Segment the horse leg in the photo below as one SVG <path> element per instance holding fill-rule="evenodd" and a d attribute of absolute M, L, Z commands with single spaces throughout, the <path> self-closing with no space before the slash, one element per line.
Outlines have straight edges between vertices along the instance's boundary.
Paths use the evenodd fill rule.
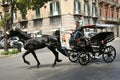
<path fill-rule="evenodd" d="M 31 52 L 28 50 L 23 54 L 22 58 L 23 56 L 23 59 L 24 63 L 25 63 L 29 65 L 30 65 L 30 61 L 29 63 L 25 58 L 25 56 L 29 54 Z"/>
<path fill-rule="evenodd" d="M 31 51 L 32 55 L 33 55 L 37 62 L 37 67 L 39 67 L 40 63 L 35 53 L 35 51 Z"/>
<path fill-rule="evenodd" d="M 48 49 L 52 51 L 55 56 L 55 61 L 54 59 L 53 67 L 55 67 L 56 63 L 56 62 L 60 62 L 63 61 L 59 59 L 59 57 L 58 53 L 55 49 L 55 47 L 48 47 Z"/>

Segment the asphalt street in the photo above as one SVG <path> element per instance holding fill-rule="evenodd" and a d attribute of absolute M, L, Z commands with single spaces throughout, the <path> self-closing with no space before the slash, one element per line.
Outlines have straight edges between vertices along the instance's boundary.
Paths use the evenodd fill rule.
<path fill-rule="evenodd" d="M 120 80 L 120 75 L 119 77 L 120 71 L 120 44 L 120 40 L 117 40 L 112 42 L 108 45 L 111 45 L 115 47 L 117 52 L 117 55 L 115 61 L 111 63 L 105 63 L 102 58 L 94 60 L 91 60 L 89 64 L 86 66 L 81 66 L 81 65 L 77 63 L 73 63 L 68 60 L 68 58 L 60 54 L 60 57 L 63 61 L 57 64 L 53 69 L 52 64 L 54 60 L 54 55 L 47 49 L 46 48 L 41 50 L 37 50 L 36 53 L 41 63 L 40 67 L 38 68 L 34 65 L 36 65 L 36 62 L 32 55 L 30 54 L 27 56 L 26 57 L 27 60 L 30 61 L 31 65 L 26 65 L 24 62 L 23 64 L 22 55 L 25 52 L 22 52 L 17 55 L 10 56 L 8 57 L 0 58 L 0 80 Z"/>

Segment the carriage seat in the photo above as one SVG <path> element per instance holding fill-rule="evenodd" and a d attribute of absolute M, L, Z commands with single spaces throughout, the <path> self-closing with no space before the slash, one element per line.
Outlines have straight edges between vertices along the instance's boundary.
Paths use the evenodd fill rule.
<path fill-rule="evenodd" d="M 91 45 L 99 45 L 97 46 L 101 45 L 102 40 L 103 41 L 106 43 L 107 43 L 113 40 L 114 40 L 114 33 L 112 32 L 102 32 L 97 34 L 91 38 L 90 37 L 90 41 Z"/>

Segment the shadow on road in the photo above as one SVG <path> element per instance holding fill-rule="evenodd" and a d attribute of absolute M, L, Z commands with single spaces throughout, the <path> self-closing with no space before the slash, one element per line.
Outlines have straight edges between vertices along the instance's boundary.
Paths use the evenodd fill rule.
<path fill-rule="evenodd" d="M 52 67 L 52 64 L 42 64 L 38 67 L 42 69 L 55 68 L 67 67 L 71 66 L 72 67 L 80 64 L 76 63 L 73 63 L 69 62 L 67 63 L 62 63 L 58 64 L 54 67 Z M 31 69 L 34 69 L 39 68 L 35 65 L 29 65 L 31 66 L 27 65 L 29 66 L 22 66 L 17 68 Z"/>

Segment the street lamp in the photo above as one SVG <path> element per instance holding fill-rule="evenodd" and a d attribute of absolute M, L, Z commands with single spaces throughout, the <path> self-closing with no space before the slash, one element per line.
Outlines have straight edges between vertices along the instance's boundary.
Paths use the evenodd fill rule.
<path fill-rule="evenodd" d="M 94 17 L 93 19 L 92 17 L 95 28 L 95 30 L 94 30 L 97 34 L 97 28 L 96 23 L 98 19 L 98 17 Z"/>

